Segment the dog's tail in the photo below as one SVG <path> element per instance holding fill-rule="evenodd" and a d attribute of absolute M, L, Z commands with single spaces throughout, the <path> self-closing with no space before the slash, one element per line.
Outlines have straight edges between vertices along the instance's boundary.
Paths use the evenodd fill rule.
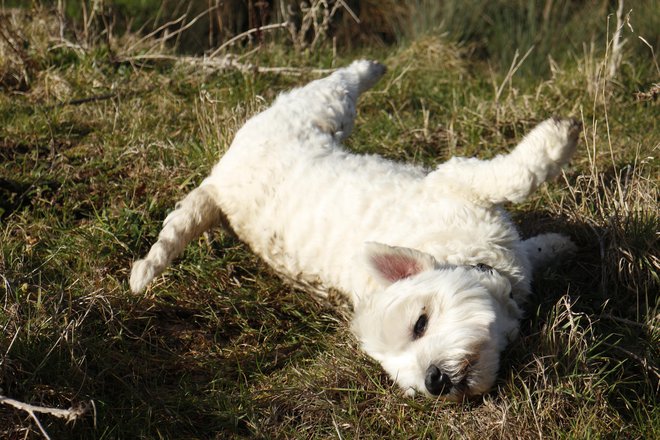
<path fill-rule="evenodd" d="M 145 258 L 138 260 L 133 263 L 130 279 L 130 288 L 135 294 L 143 291 L 147 285 L 167 267 L 173 259 L 177 257 L 191 240 L 197 237 L 203 232 L 221 222 L 225 218 L 217 202 L 214 187 L 210 185 L 202 185 L 191 192 L 181 201 L 177 204 L 175 210 L 168 215 L 163 223 L 163 227 L 159 234 L 158 241 L 153 245 Z"/>

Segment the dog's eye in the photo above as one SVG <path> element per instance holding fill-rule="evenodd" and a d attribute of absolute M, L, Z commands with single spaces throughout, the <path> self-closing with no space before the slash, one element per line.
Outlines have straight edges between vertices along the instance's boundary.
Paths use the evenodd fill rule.
<path fill-rule="evenodd" d="M 420 338 L 424 333 L 426 329 L 428 321 L 428 318 L 426 314 L 421 314 L 414 326 L 413 331 L 413 338 L 416 339 Z"/>

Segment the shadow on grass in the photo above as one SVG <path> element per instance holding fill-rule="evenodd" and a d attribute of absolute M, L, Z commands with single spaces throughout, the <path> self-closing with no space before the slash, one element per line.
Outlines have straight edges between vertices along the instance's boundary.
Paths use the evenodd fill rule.
<path fill-rule="evenodd" d="M 39 417 L 52 438 L 154 438 L 200 438 L 234 436 L 250 436 L 253 431 L 248 425 L 251 404 L 249 388 L 255 377 L 266 377 L 294 362 L 317 355 L 321 347 L 318 339 L 333 332 L 334 321 L 322 315 L 324 310 L 312 301 L 294 292 L 267 273 L 258 273 L 269 283 L 269 291 L 244 280 L 243 287 L 201 286 L 194 280 L 177 280 L 174 285 L 152 291 L 156 298 L 132 297 L 126 292 L 100 292 L 74 299 L 59 299 L 59 304 L 41 304 L 31 295 L 23 300 L 22 313 L 43 313 L 38 308 L 48 308 L 53 315 L 49 328 L 30 329 L 15 341 L 3 367 L 3 393 L 17 399 L 35 404 L 66 408 L 76 402 L 95 400 L 96 417 L 89 416 L 72 427 L 48 416 Z M 42 272 L 46 280 L 58 275 Z M 44 295 L 44 302 L 57 301 Z M 252 266 L 252 271 L 263 272 L 260 268 Z M 14 426 L 26 426 L 25 421 Z"/>
<path fill-rule="evenodd" d="M 237 241 L 227 238 L 211 245 L 211 256 L 188 255 L 154 286 L 149 296 L 133 296 L 126 291 L 126 282 L 94 281 L 70 298 L 61 270 L 42 268 L 34 286 L 50 285 L 51 292 L 12 290 L 26 322 L 2 365 L 4 394 L 34 404 L 62 407 L 93 398 L 97 413 L 71 426 L 44 416 L 39 417 L 53 438 L 205 438 L 286 436 L 300 427 L 330 427 L 343 416 L 350 427 L 359 413 L 364 427 L 387 436 L 390 428 L 375 426 L 385 404 L 393 411 L 405 407 L 421 418 L 436 410 L 434 401 L 402 398 L 375 362 L 369 362 L 351 341 L 342 319 L 309 297 L 282 284 Z M 650 321 L 655 299 L 647 297 L 645 309 L 612 272 L 612 258 L 603 258 L 603 246 L 610 253 L 607 231 L 560 219 L 543 210 L 516 214 L 523 236 L 555 231 L 569 234 L 581 248 L 575 258 L 538 273 L 519 339 L 504 353 L 498 390 L 489 396 L 497 401 L 511 401 L 526 388 L 532 400 L 568 399 L 575 403 L 567 412 L 598 401 L 605 401 L 630 423 L 645 409 L 651 412 L 656 400 L 657 339 L 643 323 Z M 126 254 L 123 267 L 106 276 L 125 279 L 131 256 Z M 468 411 L 482 411 L 480 402 L 471 402 Z M 464 410 L 450 409 L 457 418 Z"/>
<path fill-rule="evenodd" d="M 625 226 L 616 221 L 605 227 L 572 221 L 564 217 L 559 218 L 548 212 L 540 210 L 518 214 L 519 226 L 524 238 L 545 232 L 559 232 L 569 235 L 580 248 L 575 256 L 535 274 L 532 297 L 521 325 L 521 336 L 503 356 L 502 377 L 515 377 L 541 399 L 543 393 L 554 393 L 575 402 L 575 407 L 606 402 L 627 423 L 639 423 L 640 414 L 650 414 L 657 403 L 659 380 L 658 357 L 658 335 L 652 326 L 658 306 L 658 286 L 650 277 L 647 283 L 625 284 L 625 278 L 640 278 L 637 272 L 644 269 L 641 261 L 658 250 L 654 230 L 634 224 L 634 219 L 626 219 Z M 619 245 L 622 240 L 628 242 L 643 242 L 652 244 L 638 249 L 637 255 L 631 255 Z M 623 258 L 634 258 L 633 264 L 627 267 L 621 265 Z"/>

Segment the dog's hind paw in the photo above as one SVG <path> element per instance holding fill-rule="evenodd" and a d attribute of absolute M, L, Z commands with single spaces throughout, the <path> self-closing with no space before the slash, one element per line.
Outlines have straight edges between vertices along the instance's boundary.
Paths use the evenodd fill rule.
<path fill-rule="evenodd" d="M 387 71 L 386 66 L 376 61 L 364 60 L 356 60 L 348 67 L 358 75 L 360 93 L 372 87 Z"/>

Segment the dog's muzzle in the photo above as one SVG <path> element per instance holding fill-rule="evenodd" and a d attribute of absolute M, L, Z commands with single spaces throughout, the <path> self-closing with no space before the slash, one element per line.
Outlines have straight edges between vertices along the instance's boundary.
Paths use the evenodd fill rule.
<path fill-rule="evenodd" d="M 450 392 L 452 385 L 451 379 L 447 374 L 443 372 L 435 365 L 430 365 L 426 371 L 425 382 L 425 387 L 430 394 L 437 396 L 446 394 Z"/>

